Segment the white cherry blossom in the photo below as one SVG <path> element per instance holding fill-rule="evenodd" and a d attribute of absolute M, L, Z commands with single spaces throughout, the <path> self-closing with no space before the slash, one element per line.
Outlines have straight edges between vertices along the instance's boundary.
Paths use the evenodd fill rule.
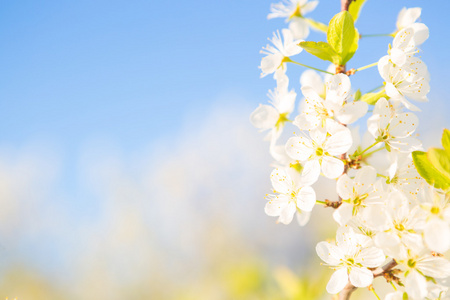
<path fill-rule="evenodd" d="M 429 254 L 417 255 L 410 253 L 406 259 L 398 262 L 406 268 L 404 281 L 405 289 L 409 297 L 413 299 L 423 299 L 429 294 L 428 289 L 427 280 L 424 276 L 432 277 L 433 279 L 446 278 L 450 276 L 450 262 L 443 257 L 433 256 Z"/>
<path fill-rule="evenodd" d="M 316 170 L 305 168 L 301 175 L 290 168 L 277 168 L 271 172 L 271 180 L 274 194 L 267 195 L 268 202 L 266 203 L 265 210 L 266 214 L 270 216 L 278 216 L 278 222 L 285 224 L 290 224 L 296 212 L 303 213 L 299 220 L 299 224 L 303 222 L 305 218 L 309 219 L 308 213 L 313 210 L 316 200 L 316 196 L 314 190 L 310 187 L 317 179 L 319 175 Z"/>
<path fill-rule="evenodd" d="M 388 255 L 394 258 L 404 259 L 410 250 L 416 253 L 420 252 L 423 247 L 422 237 L 420 233 L 424 225 L 424 218 L 423 214 L 417 206 L 410 210 L 409 200 L 404 194 L 399 191 L 393 191 L 387 196 L 384 213 L 378 214 L 373 213 L 369 214 L 374 218 L 378 218 L 377 223 L 381 225 L 377 229 L 378 232 L 374 239 L 376 245 L 382 249 Z"/>
<path fill-rule="evenodd" d="M 413 25 L 405 28 L 399 31 L 396 35 L 393 41 L 392 47 L 389 51 L 390 59 L 394 64 L 400 67 L 404 65 L 408 60 L 410 58 L 420 51 L 416 48 L 425 41 L 429 36 L 429 32 L 427 26 L 421 23 L 416 23 Z"/>
<path fill-rule="evenodd" d="M 260 104 L 252 113 L 250 117 L 251 123 L 257 128 L 263 131 L 271 129 L 267 139 L 274 143 L 280 135 L 284 127 L 286 121 L 288 121 L 290 115 L 294 109 L 295 101 L 297 95 L 294 90 L 288 91 L 286 81 L 282 79 L 279 79 L 281 89 L 277 87 L 274 91 L 269 90 L 268 97 L 272 100 L 269 102 L 273 105 L 266 105 Z"/>
<path fill-rule="evenodd" d="M 450 204 L 449 199 L 446 199 L 445 195 L 435 191 L 432 187 L 422 188 L 420 200 L 421 200 L 420 205 L 421 209 L 425 212 L 426 220 L 424 231 L 424 240 L 429 249 L 439 253 L 443 253 L 450 249 Z"/>
<path fill-rule="evenodd" d="M 415 57 L 408 58 L 406 62 L 401 66 L 393 64 L 388 55 L 381 58 L 378 63 L 378 69 L 381 76 L 385 81 L 385 88 L 386 94 L 390 97 L 392 101 L 396 101 L 402 103 L 407 108 L 414 111 L 420 111 L 420 109 L 407 100 L 407 98 L 420 102 L 427 102 L 428 100 L 427 95 L 430 89 L 429 82 L 429 75 L 426 65 L 419 59 Z"/>
<path fill-rule="evenodd" d="M 373 273 L 367 268 L 375 268 L 381 265 L 385 260 L 385 256 L 382 250 L 375 247 L 370 247 L 371 240 L 364 235 L 356 234 L 351 228 L 341 227 L 337 232 L 335 245 L 327 242 L 321 242 L 317 244 L 316 249 L 317 254 L 321 259 L 335 270 L 326 287 L 327 291 L 331 294 L 339 293 L 349 281 L 356 287 L 367 287 L 373 282 Z"/>
<path fill-rule="evenodd" d="M 344 163 L 339 159 L 334 157 L 346 153 L 352 144 L 352 139 L 350 130 L 348 128 L 341 126 L 338 128 L 332 129 L 330 124 L 327 129 L 318 128 L 310 131 L 309 133 L 310 137 L 304 134 L 290 138 L 286 144 L 286 151 L 291 158 L 302 162 L 306 161 L 305 165 L 318 170 L 321 169 L 325 177 L 331 178 L 335 178 L 341 175 L 344 169 Z M 331 135 L 326 132 L 334 131 Z"/>
<path fill-rule="evenodd" d="M 297 45 L 302 41 L 294 38 L 292 32 L 288 29 L 282 29 L 283 40 L 281 37 L 279 31 L 273 34 L 272 39 L 269 39 L 273 45 L 268 45 L 260 52 L 267 55 L 262 59 L 260 67 L 262 72 L 261 77 L 263 77 L 269 74 L 273 73 L 283 65 L 285 59 L 300 53 L 304 49 Z"/>
<path fill-rule="evenodd" d="M 376 185 L 377 177 L 377 171 L 372 166 L 364 166 L 356 172 L 355 178 L 351 179 L 346 173 L 340 176 L 337 182 L 337 192 L 342 201 L 342 203 L 337 210 L 334 211 L 333 216 L 336 221 L 342 226 L 346 224 L 354 216 L 365 207 L 372 204 L 382 204 L 384 192 L 380 182 Z"/>
<path fill-rule="evenodd" d="M 373 114 L 367 121 L 368 126 L 368 130 L 376 140 L 376 141 L 383 142 L 389 147 L 402 152 L 410 152 L 418 149 L 421 145 L 420 141 L 415 138 L 411 137 L 418 125 L 418 119 L 416 115 L 412 113 L 403 113 L 397 114 L 393 108 L 385 98 L 380 98 L 377 102 L 374 109 Z"/>
<path fill-rule="evenodd" d="M 330 77 L 326 84 L 326 98 L 324 99 L 319 95 L 313 87 L 304 85 L 301 89 L 303 94 L 306 98 L 304 108 L 301 114 L 295 119 L 294 124 L 303 130 L 310 130 L 319 127 L 325 127 L 326 121 L 328 119 L 335 119 L 341 123 L 346 124 L 350 124 L 366 114 L 368 107 L 367 103 L 361 101 L 353 102 L 347 102 L 350 94 L 351 86 L 350 80 L 348 76 L 343 74 L 338 74 Z"/>

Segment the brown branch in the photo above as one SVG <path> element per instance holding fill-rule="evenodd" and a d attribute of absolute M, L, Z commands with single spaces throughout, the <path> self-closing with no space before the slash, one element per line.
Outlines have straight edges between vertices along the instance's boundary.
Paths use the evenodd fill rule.
<path fill-rule="evenodd" d="M 341 11 L 348 11 L 350 4 L 353 1 L 357 1 L 355 0 L 341 0 Z"/>
<path fill-rule="evenodd" d="M 377 277 L 381 276 L 388 272 L 396 266 L 397 266 L 397 262 L 393 259 L 393 260 L 386 264 L 385 266 L 377 268 L 373 270 L 372 271 L 374 278 Z M 350 281 L 349 281 L 342 291 L 339 294 L 339 300 L 346 300 L 350 299 L 351 294 L 358 288 L 354 286 L 353 286 Z"/>

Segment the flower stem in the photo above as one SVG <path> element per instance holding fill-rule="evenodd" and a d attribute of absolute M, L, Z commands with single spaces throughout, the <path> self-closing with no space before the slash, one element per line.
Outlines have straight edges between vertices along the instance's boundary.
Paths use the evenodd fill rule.
<path fill-rule="evenodd" d="M 324 70 L 323 70 L 306 65 L 292 60 L 288 57 L 286 57 L 282 60 L 285 62 L 289 62 L 292 63 L 308 68 L 321 72 L 332 75 L 334 75 L 335 74 Z"/>
<path fill-rule="evenodd" d="M 381 148 L 374 150 L 370 152 L 365 155 L 367 157 L 379 151 L 384 149 L 385 148 Z"/>
<path fill-rule="evenodd" d="M 377 62 L 371 64 L 355 69 L 355 72 L 361 71 L 375 66 L 379 63 Z"/>
<path fill-rule="evenodd" d="M 367 93 L 371 93 L 385 86 L 383 85 L 381 85 L 377 87 L 367 92 Z"/>
<path fill-rule="evenodd" d="M 328 204 L 324 201 L 316 200 L 316 204 L 319 204 L 326 205 Z"/>
<path fill-rule="evenodd" d="M 362 151 L 362 152 L 354 154 L 354 155 L 351 156 L 353 157 L 362 156 L 365 152 L 369 150 L 378 144 L 381 141 L 375 141 L 374 143 Z"/>
<path fill-rule="evenodd" d="M 391 280 L 390 283 L 394 289 L 396 292 L 397 290 L 397 289 L 393 282 Z"/>
<path fill-rule="evenodd" d="M 374 294 L 378 300 L 382 300 L 380 298 L 375 291 L 372 285 L 369 287 L 369 291 L 370 289 Z"/>

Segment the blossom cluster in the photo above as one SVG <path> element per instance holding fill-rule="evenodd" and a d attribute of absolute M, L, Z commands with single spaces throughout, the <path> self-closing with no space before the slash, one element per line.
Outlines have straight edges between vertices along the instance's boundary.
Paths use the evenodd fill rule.
<path fill-rule="evenodd" d="M 276 82 L 276 87 L 269 91 L 270 104 L 261 104 L 250 116 L 252 124 L 260 130 L 265 131 L 275 168 L 270 175 L 273 191 L 266 196 L 265 214 L 278 218 L 278 222 L 289 225 L 295 217 L 301 227 L 309 221 L 312 210 L 318 205 L 335 208 L 332 215 L 338 226 L 335 242 L 320 242 L 316 248 L 318 256 L 335 271 L 331 277 L 326 288 L 329 293 L 338 294 L 349 284 L 358 287 L 369 287 L 376 276 L 384 275 L 397 290 L 387 294 L 387 299 L 436 299 L 443 299 L 447 289 L 440 281 L 450 276 L 450 263 L 443 254 L 450 249 L 450 207 L 449 194 L 430 185 L 421 178 L 414 165 L 411 153 L 423 148 L 415 133 L 420 120 L 413 111 L 421 110 L 410 101 L 427 102 L 430 77 L 425 63 L 417 56 L 421 44 L 427 40 L 429 32 L 425 24 L 417 22 L 422 8 L 403 8 L 398 16 L 396 27 L 391 44 L 386 44 L 387 54 L 378 60 L 379 82 L 381 86 L 373 93 L 367 93 L 366 102 L 359 91 L 352 89 L 350 76 L 359 76 L 360 72 L 347 72 L 332 64 L 323 77 L 314 70 L 305 70 L 300 79 L 301 102 L 298 114 L 294 116 L 297 94 L 294 89 L 289 88 L 288 65 L 294 65 L 292 57 L 302 53 L 303 48 L 299 44 L 308 37 L 311 20 L 303 16 L 315 9 L 319 1 L 289 0 L 271 6 L 270 18 L 284 17 L 290 26 L 272 35 L 271 44 L 263 48 L 261 65 L 262 77 L 272 75 Z M 313 186 L 320 176 L 336 180 L 336 200 L 317 199 Z M 286 126 L 295 126 L 295 136 L 282 135 Z M 367 128 L 365 133 L 358 129 L 361 125 Z"/>

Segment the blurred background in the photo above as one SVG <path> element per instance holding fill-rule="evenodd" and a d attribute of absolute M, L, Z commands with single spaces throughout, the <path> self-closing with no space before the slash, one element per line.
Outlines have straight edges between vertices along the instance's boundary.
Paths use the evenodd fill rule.
<path fill-rule="evenodd" d="M 275 30 L 287 27 L 283 19 L 267 20 L 271 1 L 203 1 L 110 0 L 46 1 L 0 1 L 0 298 L 41 299 L 331 299 L 323 290 L 332 271 L 320 265 L 314 249 L 316 242 L 333 237 L 336 228 L 329 210 L 319 207 L 314 210 L 311 222 L 301 229 L 295 222 L 286 227 L 264 213 L 264 195 L 270 191 L 271 159 L 261 133 L 250 125 L 249 116 L 259 103 L 267 103 L 266 91 L 276 85 L 271 77 L 259 78 L 260 49 Z M 421 20 L 430 27 L 430 38 L 422 47 L 421 57 L 427 64 L 432 77 L 429 103 L 421 104 L 419 135 L 426 147 L 438 146 L 442 128 L 450 127 L 448 87 L 450 32 L 446 22 L 450 1 L 368 0 L 356 25 L 362 35 L 394 32 L 397 15 L 402 7 L 423 7 Z M 386 53 L 390 37 L 362 38 L 357 53 L 348 66 L 357 68 L 376 61 Z M 352 86 L 366 92 L 381 83 L 375 67 L 352 76 Z M 323 0 L 309 16 L 326 24 L 340 9 L 339 0 Z M 332 181 L 320 181 L 318 199 L 334 198 Z M 299 76 L 304 69 L 289 66 L 290 86 L 300 93 Z M 327 64 L 303 52 L 295 60 L 326 69 Z M 312 32 L 308 40 L 325 40 L 325 34 Z"/>

